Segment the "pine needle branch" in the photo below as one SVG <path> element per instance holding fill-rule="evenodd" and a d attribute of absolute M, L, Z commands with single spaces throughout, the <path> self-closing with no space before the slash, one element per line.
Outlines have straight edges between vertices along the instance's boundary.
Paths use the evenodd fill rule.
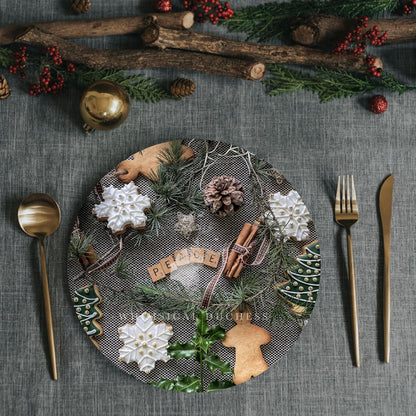
<path fill-rule="evenodd" d="M 13 62 L 12 61 L 12 54 L 13 54 L 12 50 L 11 50 L 7 48 L 0 48 L 0 67 L 8 68 Z"/>
<path fill-rule="evenodd" d="M 375 0 L 371 1 L 363 0 L 293 0 L 285 3 L 275 2 L 246 7 L 235 12 L 233 18 L 222 22 L 231 32 L 245 32 L 248 36 L 247 40 L 257 39 L 261 42 L 269 41 L 280 37 L 288 33 L 289 29 L 290 23 L 295 18 L 312 14 L 324 13 L 353 18 L 353 17 L 366 16 L 372 17 L 387 11 L 392 11 L 398 8 L 400 4 L 400 0 Z"/>
<path fill-rule="evenodd" d="M 126 75 L 123 71 L 111 70 L 93 70 L 81 65 L 77 65 L 75 72 L 66 75 L 67 81 L 81 88 L 85 88 L 95 81 L 102 80 L 106 80 L 116 82 L 124 88 L 129 96 L 133 99 L 149 103 L 156 103 L 166 99 L 174 99 L 165 88 L 160 85 L 155 79 L 140 74 L 130 75 Z"/>
<path fill-rule="evenodd" d="M 295 91 L 306 90 L 318 94 L 321 103 L 336 99 L 348 97 L 369 92 L 375 89 L 384 89 L 401 94 L 405 92 L 414 90 L 415 87 L 408 86 L 395 79 L 393 75 L 386 73 L 379 79 L 371 78 L 367 76 L 358 76 L 348 72 L 331 70 L 320 68 L 316 68 L 316 74 L 312 75 L 306 74 L 300 71 L 277 65 L 269 65 L 269 78 L 263 82 L 269 95 L 274 96 Z"/>
<path fill-rule="evenodd" d="M 174 206 L 183 211 L 190 212 L 198 210 L 204 207 L 203 200 L 203 196 L 194 185 L 194 175 L 191 169 L 193 162 L 183 158 L 183 149 L 181 145 L 181 141 L 174 141 L 170 147 L 162 152 L 159 156 L 160 163 L 157 173 L 150 177 L 152 190 L 160 197 L 164 199 L 165 204 L 169 207 Z"/>

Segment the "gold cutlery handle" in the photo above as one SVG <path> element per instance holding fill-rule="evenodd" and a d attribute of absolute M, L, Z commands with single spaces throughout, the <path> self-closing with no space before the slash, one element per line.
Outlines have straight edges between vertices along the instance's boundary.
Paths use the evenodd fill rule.
<path fill-rule="evenodd" d="M 355 276 L 354 263 L 352 241 L 350 231 L 351 230 L 347 229 L 347 239 L 348 261 L 349 276 L 350 286 L 350 294 L 351 302 L 353 334 L 354 349 L 355 357 L 355 365 L 360 368 L 360 361 L 359 338 L 358 313 L 357 300 L 356 280 Z"/>
<path fill-rule="evenodd" d="M 56 358 L 54 337 L 51 307 L 49 291 L 48 282 L 46 263 L 45 252 L 44 248 L 43 239 L 39 237 L 40 251 L 40 255 L 42 275 L 42 283 L 44 303 L 47 328 L 48 341 L 50 354 L 52 372 L 52 376 L 53 380 L 57 380 L 57 371 Z"/>
<path fill-rule="evenodd" d="M 390 338 L 391 316 L 391 299 L 390 268 L 390 244 L 385 242 L 384 243 L 384 270 L 383 293 L 383 314 L 384 336 L 384 361 L 389 364 L 390 358 Z"/>

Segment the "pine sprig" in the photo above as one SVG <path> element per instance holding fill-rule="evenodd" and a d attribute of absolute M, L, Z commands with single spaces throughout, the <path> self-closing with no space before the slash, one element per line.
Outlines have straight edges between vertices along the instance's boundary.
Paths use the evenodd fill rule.
<path fill-rule="evenodd" d="M 12 56 L 13 52 L 10 49 L 6 48 L 0 48 L 0 67 L 4 67 L 5 68 L 10 67 L 8 66 L 12 64 Z"/>
<path fill-rule="evenodd" d="M 401 94 L 415 89 L 415 87 L 408 86 L 395 79 L 393 75 L 386 73 L 379 79 L 375 79 L 365 76 L 361 77 L 348 72 L 331 70 L 320 68 L 316 68 L 316 74 L 311 75 L 279 65 L 269 65 L 269 78 L 263 82 L 269 95 L 274 96 L 295 91 L 306 90 L 318 94 L 321 103 L 336 99 L 348 97 L 369 92 L 375 89 L 384 89 Z"/>
<path fill-rule="evenodd" d="M 142 230 L 131 230 L 129 237 L 134 243 L 135 247 L 139 247 L 145 239 L 157 237 L 163 232 L 163 229 L 167 222 L 167 218 L 168 214 L 172 211 L 172 208 L 167 206 L 160 200 L 156 200 L 152 205 L 151 209 L 146 212 L 147 220 L 146 224 L 146 228 Z"/>
<path fill-rule="evenodd" d="M 68 258 L 78 260 L 83 256 L 89 258 L 91 246 L 93 245 L 94 239 L 94 234 L 75 233 L 71 235 L 71 236 L 68 248 Z"/>
<path fill-rule="evenodd" d="M 157 173 L 151 174 L 151 188 L 159 197 L 163 198 L 167 207 L 175 206 L 182 211 L 191 212 L 204 208 L 203 197 L 202 193 L 193 185 L 194 177 L 191 167 L 193 162 L 183 157 L 184 151 L 180 141 L 174 141 L 170 147 L 162 151 L 159 157 L 160 162 Z"/>
<path fill-rule="evenodd" d="M 81 65 L 77 65 L 75 72 L 71 73 L 66 76 L 67 80 L 80 88 L 84 88 L 88 86 L 92 83 L 99 80 L 106 80 L 116 82 L 124 88 L 129 96 L 133 99 L 149 103 L 156 103 L 166 99 L 175 99 L 165 88 L 154 79 L 141 74 L 127 75 L 122 71 L 114 70 L 93 70 Z"/>
<path fill-rule="evenodd" d="M 328 0 L 324 1 L 320 0 L 316 1 L 312 0 L 294 0 L 286 3 L 279 3 L 275 2 L 254 6 L 250 6 L 236 11 L 232 19 L 226 20 L 222 22 L 231 32 L 246 32 L 249 40 L 257 39 L 261 42 L 269 41 L 280 37 L 288 33 L 291 21 L 295 18 L 312 14 L 323 13 L 336 15 L 351 18 L 361 16 L 374 16 L 387 11 L 393 11 L 400 5 L 400 0 L 375 0 L 371 1 L 363 0 Z"/>

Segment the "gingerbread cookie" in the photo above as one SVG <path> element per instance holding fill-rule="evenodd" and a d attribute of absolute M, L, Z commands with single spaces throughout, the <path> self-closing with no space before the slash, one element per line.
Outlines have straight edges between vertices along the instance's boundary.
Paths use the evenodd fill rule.
<path fill-rule="evenodd" d="M 102 317 L 102 313 L 97 306 L 102 302 L 102 298 L 96 285 L 91 285 L 89 286 L 85 286 L 75 290 L 75 294 L 73 298 L 73 303 L 77 317 L 84 330 L 96 347 L 100 349 L 99 345 L 93 338 L 103 333 L 102 327 L 100 325 L 97 320 Z"/>
<path fill-rule="evenodd" d="M 119 359 L 128 364 L 131 362 L 137 362 L 139 369 L 147 374 L 155 368 L 155 362 L 159 360 L 166 362 L 171 358 L 167 354 L 168 341 L 173 336 L 172 327 L 165 323 L 155 324 L 152 316 L 148 313 L 144 311 L 137 319 L 135 325 L 127 324 L 119 328 L 119 338 L 125 345 L 118 350 L 120 354 Z"/>
<path fill-rule="evenodd" d="M 308 309 L 314 306 L 319 289 L 321 269 L 321 263 L 320 246 L 317 240 L 303 247 L 302 251 L 302 255 L 296 258 L 297 265 L 286 271 L 288 280 L 284 282 L 278 283 L 275 287 L 276 293 L 290 304 L 292 312 L 296 315 L 301 316 Z"/>
<path fill-rule="evenodd" d="M 239 312 L 238 308 L 232 314 L 232 319 L 236 322 L 236 326 L 229 330 L 222 342 L 224 346 L 235 348 L 235 361 L 233 381 L 236 385 L 243 383 L 257 376 L 265 371 L 269 368 L 263 357 L 260 346 L 271 342 L 271 334 L 266 330 L 258 326 L 251 324 L 252 314 L 250 308 L 246 307 L 243 312 Z"/>
<path fill-rule="evenodd" d="M 173 142 L 169 141 L 152 146 L 145 149 L 134 154 L 132 159 L 124 160 L 117 166 L 116 171 L 120 180 L 126 183 L 128 183 L 136 179 L 141 174 L 149 179 L 153 179 L 157 178 L 158 167 L 163 159 L 163 152 L 170 148 Z M 194 152 L 192 148 L 182 145 L 183 153 L 182 160 L 189 160 L 194 158 Z"/>
<path fill-rule="evenodd" d="M 139 193 L 139 188 L 132 182 L 119 189 L 112 186 L 105 187 L 102 194 L 103 200 L 100 204 L 96 204 L 93 209 L 93 214 L 101 221 L 108 221 L 107 226 L 114 235 L 124 233 L 129 227 L 137 230 L 145 228 L 147 219 L 145 212 L 151 208 L 151 201 L 149 197 Z"/>

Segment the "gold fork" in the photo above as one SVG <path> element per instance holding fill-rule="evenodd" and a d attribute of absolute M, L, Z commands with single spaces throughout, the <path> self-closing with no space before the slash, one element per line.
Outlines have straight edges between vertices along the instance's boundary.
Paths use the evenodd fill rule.
<path fill-rule="evenodd" d="M 355 365 L 360 368 L 359 336 L 357 302 L 356 283 L 355 275 L 352 243 L 350 227 L 358 221 L 358 208 L 353 177 L 351 174 L 351 182 L 348 174 L 345 181 L 345 176 L 342 176 L 342 192 L 341 189 L 341 176 L 338 177 L 338 183 L 335 204 L 335 221 L 346 229 L 347 237 L 348 262 L 350 289 L 352 316 L 353 332 L 353 336 L 355 356 Z"/>

